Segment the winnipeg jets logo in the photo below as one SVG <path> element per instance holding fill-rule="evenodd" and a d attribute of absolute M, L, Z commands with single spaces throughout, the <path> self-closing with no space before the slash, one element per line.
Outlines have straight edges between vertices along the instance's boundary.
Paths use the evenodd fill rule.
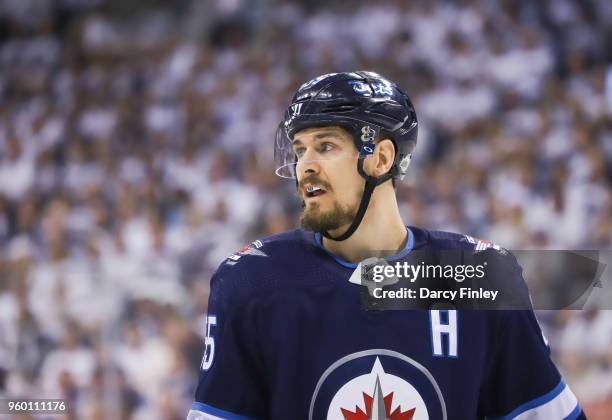
<path fill-rule="evenodd" d="M 314 390 L 309 411 L 309 420 L 324 418 L 328 420 L 425 420 L 432 419 L 447 420 L 446 405 L 441 391 L 433 376 L 424 366 L 407 356 L 389 349 L 371 349 L 347 355 L 333 363 L 321 376 Z"/>
<path fill-rule="evenodd" d="M 340 408 L 344 420 L 413 420 L 416 410 L 416 406 L 403 411 L 402 405 L 394 401 L 394 391 L 386 393 L 383 387 L 382 383 L 387 382 L 391 388 L 391 380 L 387 380 L 387 376 L 382 367 L 378 358 L 377 358 L 369 379 L 372 380 L 371 376 L 375 375 L 375 380 L 373 388 L 369 394 L 365 389 L 362 392 L 363 401 L 355 402 L 354 409 Z M 426 408 L 424 408 L 424 403 L 418 394 L 412 396 L 417 404 L 423 404 L 422 410 L 426 413 Z M 412 405 L 405 397 L 408 406 Z M 331 412 L 335 407 L 330 407 Z"/>

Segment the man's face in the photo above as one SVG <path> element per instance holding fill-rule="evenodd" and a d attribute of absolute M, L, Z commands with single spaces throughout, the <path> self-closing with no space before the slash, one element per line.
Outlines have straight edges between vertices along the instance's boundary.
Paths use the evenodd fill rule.
<path fill-rule="evenodd" d="M 310 128 L 299 131 L 293 137 L 293 148 L 297 159 L 296 174 L 298 182 L 298 192 L 304 203 L 303 213 L 301 219 L 301 224 L 303 228 L 315 231 L 332 231 L 351 224 L 356 214 L 364 187 L 364 181 L 357 171 L 357 165 L 358 153 L 354 145 L 351 135 L 345 130 L 339 127 L 333 127 Z"/>

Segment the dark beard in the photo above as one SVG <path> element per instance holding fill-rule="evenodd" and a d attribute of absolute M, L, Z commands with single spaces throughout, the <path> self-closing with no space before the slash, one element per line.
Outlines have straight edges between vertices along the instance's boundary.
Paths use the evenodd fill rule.
<path fill-rule="evenodd" d="M 352 223 L 357 213 L 357 208 L 342 208 L 336 201 L 332 210 L 322 213 L 318 203 L 311 204 L 311 205 L 304 208 L 300 221 L 302 228 L 308 230 L 319 232 L 333 231 L 341 227 Z"/>

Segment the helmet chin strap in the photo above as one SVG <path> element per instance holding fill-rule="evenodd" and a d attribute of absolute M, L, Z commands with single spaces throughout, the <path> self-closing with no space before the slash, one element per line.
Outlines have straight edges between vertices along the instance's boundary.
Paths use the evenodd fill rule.
<path fill-rule="evenodd" d="M 356 230 L 359 226 L 365 214 L 370 202 L 371 196 L 375 188 L 379 185 L 393 177 L 393 170 L 391 170 L 385 174 L 379 177 L 374 177 L 366 174 L 363 168 L 364 160 L 366 159 L 358 159 L 357 169 L 359 173 L 365 180 L 365 186 L 357 213 L 352 223 L 346 231 L 339 236 L 333 237 L 326 231 L 319 232 L 325 237 L 331 240 L 338 241 L 343 241 L 349 238 Z"/>

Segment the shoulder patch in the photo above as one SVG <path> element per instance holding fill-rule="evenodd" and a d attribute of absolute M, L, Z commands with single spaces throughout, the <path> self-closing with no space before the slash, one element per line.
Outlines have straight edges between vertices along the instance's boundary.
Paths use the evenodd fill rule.
<path fill-rule="evenodd" d="M 464 235 L 463 239 L 469 243 L 474 245 L 474 251 L 477 252 L 483 251 L 491 248 L 503 253 L 505 251 L 500 246 L 490 241 L 477 238 L 468 235 Z"/>
<path fill-rule="evenodd" d="M 228 265 L 232 266 L 236 264 L 242 257 L 248 255 L 260 257 L 268 257 L 268 255 L 262 250 L 263 244 L 260 240 L 256 240 L 250 244 L 245 246 L 241 248 L 236 252 L 228 257 L 225 262 Z"/>

